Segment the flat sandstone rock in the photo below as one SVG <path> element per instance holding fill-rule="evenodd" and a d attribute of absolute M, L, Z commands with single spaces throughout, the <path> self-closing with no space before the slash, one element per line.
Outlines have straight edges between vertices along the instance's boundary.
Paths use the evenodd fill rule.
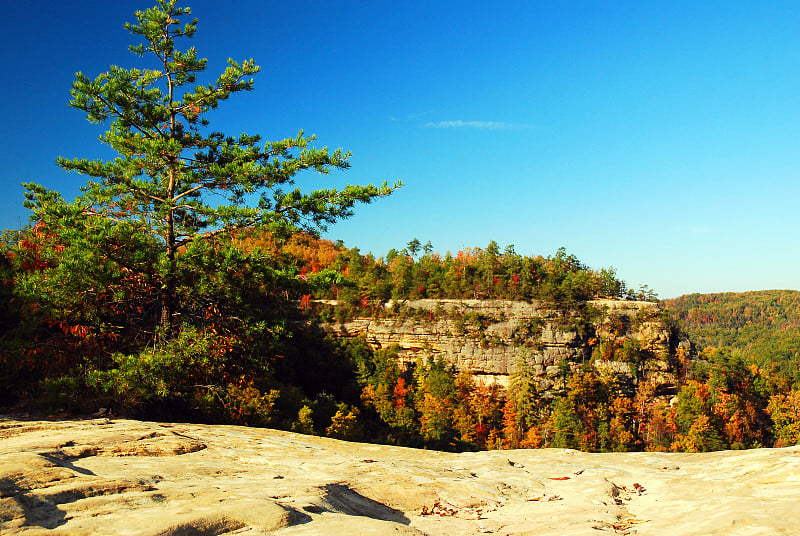
<path fill-rule="evenodd" d="M 0 419 L 0 532 L 4 535 L 255 535 L 565 535 L 622 534 L 655 535 L 768 535 L 800 534 L 800 447 L 696 454 L 629 453 L 591 454 L 559 449 L 499 451 L 456 454 L 345 442 L 266 429 L 159 423 L 107 419 L 52 422 L 32 422 Z"/>

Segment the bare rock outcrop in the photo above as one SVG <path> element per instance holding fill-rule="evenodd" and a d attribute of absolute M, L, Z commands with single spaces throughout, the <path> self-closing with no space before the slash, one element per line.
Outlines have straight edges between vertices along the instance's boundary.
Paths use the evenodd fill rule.
<path fill-rule="evenodd" d="M 639 362 L 602 359 L 592 360 L 593 365 L 599 370 L 622 377 L 632 390 L 642 380 L 652 383 L 656 389 L 667 394 L 676 383 L 674 363 L 670 359 L 670 333 L 661 320 L 658 303 L 623 300 L 594 300 L 585 304 L 583 308 L 557 309 L 538 302 L 521 302 L 498 300 L 423 300 L 386 303 L 386 313 L 377 317 L 356 317 L 345 322 L 325 324 L 324 328 L 341 336 L 363 336 L 375 349 L 399 345 L 401 362 L 412 363 L 421 358 L 440 356 L 461 370 L 487 382 L 507 385 L 508 378 L 522 355 L 538 379 L 540 391 L 564 388 L 559 376 L 564 366 L 576 370 L 591 360 L 594 346 L 610 340 L 635 342 L 637 351 L 642 358 Z M 335 302 L 327 303 L 335 308 Z"/>
<path fill-rule="evenodd" d="M 450 536 L 492 534 L 508 536 L 582 534 L 696 535 L 795 534 L 800 523 L 800 492 L 796 480 L 800 470 L 800 447 L 694 454 L 635 453 L 589 454 L 563 449 L 500 451 L 455 454 L 348 442 L 265 429 L 113 420 L 30 422 L 0 419 L 0 533 L 5 536 L 86 535 L 176 536 L 181 535 L 326 535 L 330 534 Z"/>

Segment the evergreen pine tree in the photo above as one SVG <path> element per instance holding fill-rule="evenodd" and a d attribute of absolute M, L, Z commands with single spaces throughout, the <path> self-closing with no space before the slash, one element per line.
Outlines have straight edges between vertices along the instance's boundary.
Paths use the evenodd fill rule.
<path fill-rule="evenodd" d="M 238 138 L 209 130 L 207 114 L 236 93 L 253 89 L 253 77 L 260 69 L 252 60 L 228 61 L 228 66 L 214 82 L 196 86 L 197 75 L 206 69 L 207 60 L 199 58 L 194 46 L 182 51 L 177 48 L 178 40 L 193 37 L 198 19 L 182 22 L 191 8 L 176 6 L 176 0 L 158 0 L 158 6 L 135 13 L 137 22 L 125 27 L 143 41 L 129 48 L 135 55 L 152 57 L 156 68 L 126 69 L 115 66 L 93 79 L 78 72 L 72 88 L 70 105 L 86 113 L 91 122 L 110 125 L 100 139 L 120 155 L 111 161 L 58 158 L 57 163 L 64 169 L 92 177 L 75 203 L 67 205 L 56 195 L 35 184 L 27 184 L 27 205 L 40 218 L 56 209 L 72 213 L 72 217 L 97 218 L 113 224 L 127 225 L 153 237 L 153 247 L 159 251 L 161 278 L 161 324 L 168 333 L 172 331 L 172 318 L 176 313 L 176 289 L 178 285 L 178 256 L 194 243 L 239 230 L 261 228 L 285 232 L 302 228 L 314 231 L 341 218 L 351 216 L 354 204 L 390 194 L 398 185 L 348 186 L 342 189 L 324 189 L 303 193 L 295 184 L 296 173 L 309 168 L 324 173 L 349 167 L 348 152 L 312 148 L 313 137 L 304 136 L 302 131 L 295 137 L 263 144 L 259 136 L 242 134 Z"/>

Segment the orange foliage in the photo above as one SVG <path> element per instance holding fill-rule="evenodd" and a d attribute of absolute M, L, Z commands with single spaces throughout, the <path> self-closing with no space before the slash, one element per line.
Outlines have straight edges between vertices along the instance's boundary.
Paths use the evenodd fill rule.
<path fill-rule="evenodd" d="M 540 448 L 544 446 L 544 440 L 539 426 L 533 426 L 526 432 L 524 437 L 518 446 L 521 448 Z"/>
<path fill-rule="evenodd" d="M 405 387 L 406 382 L 403 377 L 399 377 L 396 384 L 394 388 L 394 396 L 395 406 L 397 409 L 406 408 L 406 396 L 408 392 L 408 388 Z"/>
<path fill-rule="evenodd" d="M 503 435 L 504 439 L 503 446 L 506 448 L 519 448 L 522 437 L 522 434 L 517 425 L 517 411 L 512 398 L 508 396 L 502 410 L 503 416 L 502 422 L 503 424 Z"/>
<path fill-rule="evenodd" d="M 293 235 L 286 243 L 280 244 L 273 235 L 267 232 L 242 234 L 236 241 L 237 245 L 249 251 L 257 248 L 274 254 L 283 253 L 288 254 L 299 260 L 302 265 L 312 272 L 316 272 L 330 267 L 336 260 L 341 252 L 336 247 L 335 243 L 327 239 L 317 238 L 305 233 Z"/>

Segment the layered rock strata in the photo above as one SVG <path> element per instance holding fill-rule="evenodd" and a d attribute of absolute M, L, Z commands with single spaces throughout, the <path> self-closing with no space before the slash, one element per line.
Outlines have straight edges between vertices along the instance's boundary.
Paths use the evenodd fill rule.
<path fill-rule="evenodd" d="M 405 363 L 440 356 L 457 368 L 489 383 L 507 384 L 509 376 L 523 359 L 537 377 L 539 390 L 563 389 L 565 367 L 576 371 L 588 361 L 601 372 L 615 375 L 631 388 L 643 380 L 653 383 L 657 391 L 668 394 L 675 384 L 675 368 L 670 356 L 670 333 L 661 320 L 657 303 L 616 300 L 595 300 L 567 310 L 558 310 L 541 303 L 494 300 L 423 300 L 387 303 L 383 314 L 373 317 L 356 317 L 345 322 L 325 324 L 325 329 L 345 337 L 363 336 L 373 348 L 385 348 L 395 345 L 400 348 L 399 358 Z M 603 359 L 594 348 L 612 341 L 635 341 L 638 360 Z M 327 302 L 328 306 L 336 307 L 336 302 Z"/>

